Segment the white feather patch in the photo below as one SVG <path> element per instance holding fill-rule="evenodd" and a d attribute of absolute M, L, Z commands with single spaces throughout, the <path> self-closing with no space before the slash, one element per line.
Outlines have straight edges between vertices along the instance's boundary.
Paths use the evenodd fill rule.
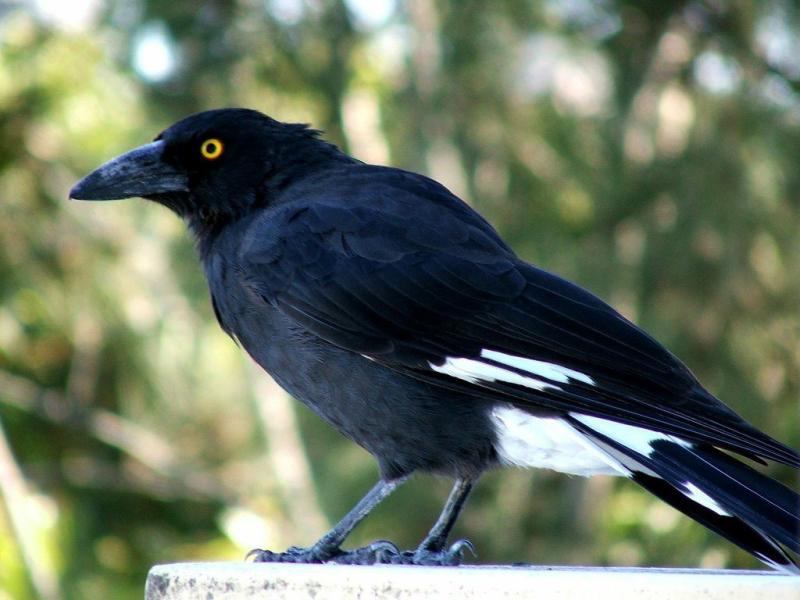
<path fill-rule="evenodd" d="M 595 384 L 594 380 L 589 376 L 581 372 L 554 363 L 506 354 L 492 350 L 482 349 L 481 356 L 516 368 L 530 373 L 534 375 L 558 382 L 567 383 L 571 380 L 580 381 L 591 385 Z"/>
<path fill-rule="evenodd" d="M 501 461 L 505 464 L 523 467 L 532 467 L 552 469 L 561 472 L 585 476 L 601 474 L 624 475 L 630 474 L 619 463 L 604 453 L 571 426 L 560 419 L 537 417 L 509 405 L 495 407 L 490 415 L 495 428 L 497 440 L 495 448 Z"/>
<path fill-rule="evenodd" d="M 645 428 L 621 423 L 598 417 L 574 413 L 570 413 L 572 417 L 605 436 L 645 456 L 650 456 L 653 451 L 653 443 L 659 441 L 669 441 L 685 447 L 692 447 L 689 443 L 674 436 Z"/>
<path fill-rule="evenodd" d="M 552 389 L 560 389 L 556 385 L 530 377 L 524 376 L 512 371 L 474 359 L 447 357 L 444 363 L 438 366 L 430 361 L 429 365 L 432 370 L 473 383 L 478 383 L 479 381 L 490 382 L 500 381 L 539 390 Z"/>
<path fill-rule="evenodd" d="M 573 417 L 598 432 L 631 449 L 644 456 L 650 456 L 654 451 L 652 444 L 657 441 L 667 441 L 691 449 L 692 444 L 675 436 L 661 432 L 657 432 L 649 429 L 620 423 L 597 417 L 570 413 Z M 691 500 L 723 516 L 731 516 L 728 512 L 717 503 L 714 499 L 692 482 L 688 481 L 677 487 L 678 490 Z M 657 475 L 648 469 L 641 468 L 642 471 L 652 475 Z"/>
<path fill-rule="evenodd" d="M 688 498 L 717 513 L 724 516 L 730 516 L 730 514 L 726 511 L 710 496 L 704 492 L 692 482 L 684 482 L 683 485 L 685 489 L 681 490 Z"/>

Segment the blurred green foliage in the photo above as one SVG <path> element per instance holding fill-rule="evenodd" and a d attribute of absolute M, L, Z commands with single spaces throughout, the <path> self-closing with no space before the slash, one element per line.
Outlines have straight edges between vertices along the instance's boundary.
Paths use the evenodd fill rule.
<path fill-rule="evenodd" d="M 67 189 L 80 176 L 117 153 L 149 140 L 163 127 L 192 111 L 226 105 L 252 106 L 282 120 L 311 122 L 358 158 L 425 172 L 440 180 L 486 214 L 523 257 L 588 287 L 666 343 L 711 389 L 755 424 L 791 445 L 800 446 L 800 68 L 800 13 L 795 2 L 470 1 L 154 0 L 37 1 L 0 4 L 0 494 L 0 598 L 141 598 L 145 572 L 155 562 L 207 559 L 240 559 L 248 548 L 309 544 L 371 485 L 377 472 L 370 458 L 277 390 L 216 327 L 188 234 L 171 213 L 140 201 L 82 204 L 66 202 Z M 456 533 L 474 540 L 481 562 L 508 562 L 755 567 L 751 558 L 625 481 L 573 479 L 547 472 L 488 473 L 467 507 Z M 448 483 L 420 476 L 359 527 L 350 544 L 386 537 L 411 547 L 424 535 L 446 496 Z M 792 472 L 773 466 L 771 472 L 791 485 Z"/>

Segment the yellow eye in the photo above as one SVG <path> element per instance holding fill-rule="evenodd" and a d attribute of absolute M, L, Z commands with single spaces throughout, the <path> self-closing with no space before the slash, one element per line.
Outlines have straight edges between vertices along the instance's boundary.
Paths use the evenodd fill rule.
<path fill-rule="evenodd" d="M 216 138 L 211 138 L 204 141 L 201 146 L 201 153 L 203 157 L 209 160 L 214 160 L 218 158 L 222 155 L 224 148 L 222 141 Z"/>

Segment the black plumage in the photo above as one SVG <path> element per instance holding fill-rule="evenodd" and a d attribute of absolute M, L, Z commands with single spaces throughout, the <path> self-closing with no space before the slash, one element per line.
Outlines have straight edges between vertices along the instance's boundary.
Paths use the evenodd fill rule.
<path fill-rule="evenodd" d="M 72 188 L 72 198 L 93 199 L 142 196 L 164 204 L 185 218 L 195 235 L 218 321 L 285 389 L 375 456 L 383 477 L 362 502 L 312 548 L 256 553 L 259 560 L 372 562 L 457 563 L 464 543 L 445 548 L 445 540 L 474 482 L 482 471 L 499 464 L 541 466 L 584 475 L 609 471 L 629 478 L 776 568 L 795 569 L 784 547 L 798 553 L 798 495 L 731 457 L 728 452 L 800 467 L 798 453 L 754 428 L 705 390 L 678 358 L 599 299 L 575 285 L 520 260 L 483 217 L 432 179 L 402 170 L 364 164 L 344 154 L 306 126 L 280 123 L 252 110 L 228 109 L 200 113 L 176 123 L 150 143 L 102 166 Z M 361 517 L 417 469 L 453 476 L 457 482 L 440 519 L 416 551 L 402 553 L 386 542 L 345 553 L 339 546 Z M 222 149 L 218 156 L 203 155 L 208 141 Z"/>

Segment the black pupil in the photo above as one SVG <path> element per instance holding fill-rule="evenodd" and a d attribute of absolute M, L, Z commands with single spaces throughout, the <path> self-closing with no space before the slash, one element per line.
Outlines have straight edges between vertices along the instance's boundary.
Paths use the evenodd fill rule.
<path fill-rule="evenodd" d="M 216 143 L 212 142 L 208 143 L 207 142 L 206 151 L 209 154 L 215 154 L 217 151 L 217 147 Z"/>

